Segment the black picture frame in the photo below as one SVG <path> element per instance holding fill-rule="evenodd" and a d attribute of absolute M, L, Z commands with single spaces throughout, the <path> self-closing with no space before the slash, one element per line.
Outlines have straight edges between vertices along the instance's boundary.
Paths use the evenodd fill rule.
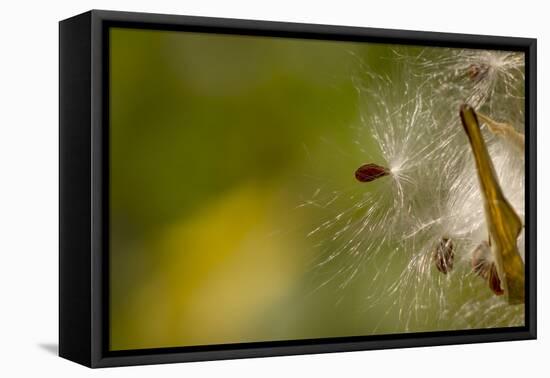
<path fill-rule="evenodd" d="M 90 367 L 99 367 L 319 353 L 532 339 L 536 338 L 536 55 L 536 39 L 335 26 L 123 12 L 93 10 L 59 22 L 59 128 L 59 186 L 60 220 L 59 241 L 59 356 Z M 112 352 L 108 350 L 108 309 L 109 301 L 108 276 L 108 180 L 109 176 L 108 135 L 109 93 L 108 78 L 109 28 L 114 26 L 138 28 L 330 40 L 355 41 L 523 51 L 526 58 L 526 161 L 526 282 L 525 327 L 348 337 L 340 338 L 150 349 Z"/>

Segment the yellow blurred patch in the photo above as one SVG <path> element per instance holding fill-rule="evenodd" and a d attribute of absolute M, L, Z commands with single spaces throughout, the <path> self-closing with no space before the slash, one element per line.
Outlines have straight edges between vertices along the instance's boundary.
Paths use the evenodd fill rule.
<path fill-rule="evenodd" d="M 125 314 L 129 321 L 125 326 L 124 339 L 112 340 L 112 349 L 144 348 L 256 341 L 269 336 L 263 323 L 266 315 L 288 294 L 291 287 L 300 275 L 305 256 L 300 255 L 300 242 L 294 239 L 287 233 L 278 232 L 288 221 L 286 214 L 282 214 L 281 198 L 273 191 L 254 183 L 250 183 L 239 187 L 203 208 L 191 218 L 184 219 L 166 230 L 153 245 L 158 257 L 158 265 L 154 277 L 144 277 L 149 282 L 133 295 L 131 308 L 139 309 L 139 313 Z"/>

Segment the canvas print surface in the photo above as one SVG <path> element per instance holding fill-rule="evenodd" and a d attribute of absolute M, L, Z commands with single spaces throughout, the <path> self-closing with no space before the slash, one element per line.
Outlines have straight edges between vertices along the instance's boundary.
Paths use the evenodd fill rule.
<path fill-rule="evenodd" d="M 516 52 L 299 39 L 122 28 L 111 28 L 109 40 L 109 347 L 112 351 L 155 348 L 524 326 L 525 104 L 524 54 Z"/>

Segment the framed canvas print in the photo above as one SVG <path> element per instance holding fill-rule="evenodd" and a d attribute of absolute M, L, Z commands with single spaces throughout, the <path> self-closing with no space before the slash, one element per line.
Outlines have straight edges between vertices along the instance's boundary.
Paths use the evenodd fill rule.
<path fill-rule="evenodd" d="M 536 338 L 536 111 L 536 41 L 532 39 L 101 11 L 91 11 L 60 22 L 60 356 L 93 367 L 97 367 L 527 339 Z"/>

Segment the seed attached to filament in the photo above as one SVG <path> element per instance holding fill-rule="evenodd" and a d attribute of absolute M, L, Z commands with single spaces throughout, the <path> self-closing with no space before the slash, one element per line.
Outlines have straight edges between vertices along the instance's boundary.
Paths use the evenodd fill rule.
<path fill-rule="evenodd" d="M 499 296 L 504 294 L 504 290 L 501 288 L 501 284 L 496 267 L 496 264 L 493 262 L 491 265 L 489 272 L 488 281 L 489 287 L 493 292 L 495 295 Z"/>
<path fill-rule="evenodd" d="M 471 262 L 472 268 L 475 274 L 485 279 L 488 278 L 491 262 L 489 261 L 489 257 L 491 252 L 490 247 L 487 241 L 482 241 L 474 250 L 472 253 L 472 257 Z"/>
<path fill-rule="evenodd" d="M 386 168 L 372 163 L 368 163 L 370 164 L 365 164 L 358 168 L 355 172 L 355 176 L 358 181 L 363 182 L 370 182 L 384 176 L 389 175 L 390 171 Z"/>
<path fill-rule="evenodd" d="M 489 287 L 495 295 L 499 296 L 504 294 L 498 274 L 495 262 L 490 260 L 491 253 L 490 244 L 486 241 L 482 241 L 473 252 L 471 262 L 474 273 L 487 281 Z"/>
<path fill-rule="evenodd" d="M 468 77 L 474 82 L 478 82 L 484 79 L 487 75 L 489 70 L 489 66 L 486 64 L 480 63 L 482 64 L 472 64 L 468 67 L 467 72 Z"/>
<path fill-rule="evenodd" d="M 454 261 L 454 247 L 453 243 L 451 239 L 443 236 L 433 251 L 433 259 L 435 263 L 436 268 L 442 273 L 446 274 L 453 269 Z"/>

